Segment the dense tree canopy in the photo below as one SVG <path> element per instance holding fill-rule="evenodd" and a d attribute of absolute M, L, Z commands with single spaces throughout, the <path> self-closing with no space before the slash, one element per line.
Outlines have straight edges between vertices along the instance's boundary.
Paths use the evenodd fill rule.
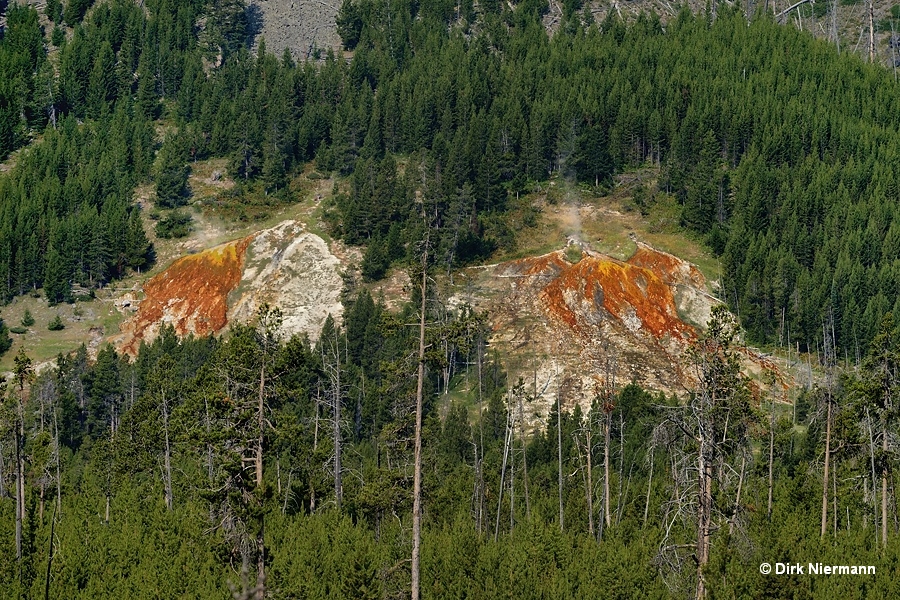
<path fill-rule="evenodd" d="M 34 378 L 27 368 L 5 388 L 0 437 L 0 543 L 6 556 L 16 556 L 13 503 L 17 469 L 11 447 L 19 434 L 26 498 L 20 561 L 0 562 L 0 581 L 15 597 L 43 596 L 49 560 L 51 595 L 70 597 L 155 597 L 161 593 L 213 598 L 242 587 L 241 565 L 253 564 L 255 535 L 262 534 L 267 591 L 274 597 L 380 597 L 402 593 L 408 587 L 408 555 L 416 335 L 407 323 L 413 309 L 394 315 L 364 292 L 354 299 L 343 328 L 330 323 L 317 343 L 278 336 L 278 318 L 237 328 L 226 337 L 178 340 L 169 327 L 131 363 L 107 345 L 92 363 L 84 347 Z M 484 352 L 485 329 L 479 316 L 465 310 L 444 316 L 429 310 L 428 347 L 448 349 L 428 353 L 426 378 L 423 574 L 423 597 L 634 597 L 692 593 L 699 576 L 694 562 L 668 562 L 672 539 L 683 554 L 698 537 L 690 497 L 695 494 L 697 447 L 691 435 L 697 408 L 707 401 L 718 455 L 707 500 L 714 524 L 703 574 L 710 595 L 779 596 L 799 587 L 806 597 L 892 595 L 897 585 L 888 566 L 900 548 L 894 526 L 885 527 L 878 500 L 855 481 L 880 482 L 897 459 L 890 442 L 875 456 L 894 418 L 883 366 L 898 355 L 898 335 L 889 319 L 862 370 L 830 390 L 813 389 L 801 395 L 794 428 L 790 410 L 768 422 L 769 395 L 753 400 L 737 375 L 724 336 L 715 331 L 698 346 L 696 365 L 705 375 L 691 402 L 681 404 L 633 385 L 600 389 L 591 410 L 548 408 L 545 429 L 526 434 L 520 420 L 535 406 L 532 383 L 508 381 L 502 363 Z M 828 544 L 819 542 L 818 473 L 824 434 L 821 414 L 808 409 L 827 394 L 835 396 L 832 456 L 837 479 L 828 497 Z M 809 555 L 828 564 L 876 564 L 876 575 L 859 578 L 766 577 L 758 573 L 759 562 L 806 562 Z M 336 509 L 331 466 L 336 439 L 343 445 L 343 503 Z M 258 432 L 263 431 L 263 486 L 253 484 L 252 464 Z M 767 442 L 771 434 L 774 479 L 767 479 L 768 456 L 744 450 Z M 334 400 L 343 405 L 338 438 L 331 437 Z M 764 509 L 767 482 L 775 482 L 771 518 Z M 257 399 L 262 393 L 265 428 L 257 429 Z M 341 372 L 341 387 L 334 388 L 335 368 Z M 884 551 L 871 547 L 873 533 Z"/>
<path fill-rule="evenodd" d="M 350 176 L 349 193 L 336 197 L 331 220 L 338 236 L 367 247 L 364 269 L 374 279 L 405 254 L 419 224 L 412 193 L 419 188 L 435 201 L 435 222 L 448 265 L 461 265 L 514 243 L 503 217 L 509 192 L 525 191 L 554 172 L 595 185 L 608 181 L 611 174 L 647 162 L 660 165 L 660 188 L 680 200 L 682 225 L 703 235 L 722 259 L 721 293 L 753 337 L 815 347 L 825 319 L 834 320 L 838 347 L 860 357 L 884 312 L 897 308 L 896 243 L 898 93 L 890 74 L 792 28 L 720 9 L 715 22 L 683 12 L 664 27 L 656 16 L 641 16 L 633 23 L 584 21 L 578 10 L 567 10 L 566 23 L 550 38 L 541 24 L 542 3 L 488 6 L 476 17 L 465 2 L 424 7 L 404 0 L 344 2 L 338 19 L 345 44 L 356 49 L 348 61 L 328 53 L 320 63 L 297 63 L 290 57 L 246 52 L 241 2 L 147 2 L 147 12 L 124 0 L 94 6 L 60 49 L 58 77 L 48 65 L 35 11 L 12 5 L 0 50 L 0 107 L 10 117 L 0 119 L 0 152 L 7 153 L 28 139 L 28 132 L 45 131 L 45 137 L 0 184 L 0 209 L 5 210 L 0 239 L 0 272 L 5 298 L 42 285 L 49 272 L 53 300 L 65 299 L 70 283 L 97 285 L 153 260 L 140 239 L 133 248 L 116 247 L 135 209 L 129 207 L 131 186 L 152 176 L 162 208 L 187 201 L 187 161 L 213 156 L 229 157 L 232 176 L 284 195 L 288 175 L 311 159 L 320 169 Z M 151 124 L 163 106 L 177 126 L 153 167 L 157 144 Z M 78 240 L 72 248 L 94 248 L 95 257 L 78 256 L 53 239 Z M 454 27 L 460 10 L 473 27 Z"/>
<path fill-rule="evenodd" d="M 896 334 L 887 313 L 900 311 L 899 90 L 890 74 L 794 29 L 719 7 L 716 19 L 683 13 L 664 25 L 655 15 L 596 23 L 580 15 L 578 2 L 564 2 L 564 21 L 551 37 L 541 23 L 547 3 L 344 1 L 338 27 L 349 54 L 308 62 L 248 50 L 245 7 L 240 1 L 113 0 L 46 4 L 66 32 L 50 59 L 35 10 L 11 4 L 0 45 L 0 159 L 19 150 L 0 179 L 0 296 L 5 300 L 38 288 L 54 303 L 153 264 L 134 187 L 145 182 L 160 209 L 190 201 L 190 162 L 220 156 L 240 186 L 290 201 L 289 179 L 307 163 L 344 179 L 325 214 L 334 234 L 364 248 L 363 277 L 375 280 L 416 251 L 428 223 L 432 265 L 448 271 L 515 243 L 506 220 L 511 196 L 555 175 L 605 190 L 614 174 L 645 164 L 659 170 L 659 191 L 677 199 L 682 226 L 703 238 L 722 259 L 720 291 L 752 338 L 827 349 L 825 365 L 833 370 L 836 356 L 860 357 L 860 372 L 803 392 L 789 420 L 760 387 L 753 398 L 732 369 L 725 390 L 694 389 L 694 403 L 710 397 L 735 399 L 698 409 L 714 427 L 716 448 L 707 479 L 691 479 L 695 439 L 671 428 L 674 402 L 634 386 L 602 390 L 592 408 L 550 406 L 544 429 L 526 433 L 518 426 L 538 391 L 508 379 L 501 358 L 485 350 L 484 320 L 469 311 L 431 308 L 425 388 L 425 597 L 662 597 L 692 589 L 702 577 L 712 595 L 834 597 L 898 594 L 888 566 L 898 555 L 892 485 Z M 364 293 L 348 301 L 344 324 L 330 320 L 318 342 L 278 338 L 274 322 L 238 327 L 223 339 L 180 339 L 168 328 L 131 363 L 107 346 L 90 361 L 85 347 L 33 378 L 29 368 L 3 390 L 0 422 L 0 554 L 22 559 L 0 562 L 0 587 L 20 596 L 88 597 L 222 596 L 261 568 L 273 597 L 392 597 L 406 589 L 415 377 L 414 309 L 393 313 Z M 868 580 L 765 578 L 756 570 L 759 562 L 809 560 L 880 565 Z M 717 523 L 699 570 L 664 550 L 663 540 L 696 540 L 692 497 L 703 497 Z M 833 462 L 832 479 L 817 480 L 823 453 Z M 760 510 L 768 486 L 774 498 L 771 511 Z M 826 524 L 818 517 L 823 483 Z M 333 469 L 340 444 L 345 466 Z M 167 226 L 187 225 L 173 212 Z"/>

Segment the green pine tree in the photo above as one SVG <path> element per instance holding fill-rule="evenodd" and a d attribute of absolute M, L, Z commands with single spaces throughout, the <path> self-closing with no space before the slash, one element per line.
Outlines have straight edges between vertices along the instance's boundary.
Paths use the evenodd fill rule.
<path fill-rule="evenodd" d="M 50 304 L 53 305 L 70 299 L 71 295 L 71 282 L 65 264 L 65 260 L 63 256 L 57 249 L 55 243 L 51 240 L 47 251 L 43 281 L 44 283 L 43 287 L 45 296 Z"/>
<path fill-rule="evenodd" d="M 156 205 L 161 208 L 173 208 L 187 204 L 187 185 L 189 169 L 181 155 L 173 149 L 164 149 L 162 163 L 156 184 Z"/>
<path fill-rule="evenodd" d="M 0 318 L 0 357 L 9 350 L 12 344 L 12 340 L 9 334 L 9 329 L 5 324 L 2 318 Z"/>

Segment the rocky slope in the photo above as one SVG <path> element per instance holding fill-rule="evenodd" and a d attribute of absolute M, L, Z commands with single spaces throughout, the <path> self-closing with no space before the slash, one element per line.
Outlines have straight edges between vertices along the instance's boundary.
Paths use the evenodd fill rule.
<path fill-rule="evenodd" d="M 256 235 L 247 249 L 243 272 L 237 288 L 228 296 L 228 322 L 251 320 L 262 304 L 280 308 L 284 314 L 283 329 L 286 335 L 303 334 L 317 340 L 322 325 L 329 314 L 339 321 L 344 309 L 340 301 L 342 263 L 330 250 L 322 238 L 306 231 L 298 221 L 286 221 Z"/>
<path fill-rule="evenodd" d="M 567 249 L 469 271 L 470 280 L 466 294 L 455 297 L 457 303 L 467 302 L 489 312 L 494 335 L 491 342 L 509 355 L 508 366 L 512 382 L 522 378 L 531 394 L 536 384 L 539 400 L 530 408 L 532 420 L 543 417 L 559 393 L 564 406 L 589 405 L 600 385 L 633 381 L 655 389 L 681 394 L 691 382 L 691 374 L 682 367 L 683 353 L 699 333 L 696 324 L 705 323 L 717 300 L 707 292 L 705 279 L 696 266 L 640 242 L 634 255 L 625 262 L 594 251 L 574 240 Z"/>
<path fill-rule="evenodd" d="M 254 48 L 258 47 L 259 41 L 264 38 L 269 52 L 273 52 L 280 56 L 286 47 L 291 53 L 295 60 L 303 60 L 315 58 L 317 51 L 326 52 L 329 48 L 339 54 L 341 42 L 336 30 L 335 20 L 340 4 L 340 0 L 251 0 L 247 3 L 249 19 L 254 34 Z"/>
<path fill-rule="evenodd" d="M 219 333 L 231 322 L 250 321 L 262 304 L 278 307 L 284 312 L 283 333 L 287 336 L 298 334 L 316 339 L 328 314 L 332 314 L 339 322 L 343 311 L 339 298 L 342 282 L 339 272 L 341 264 L 321 238 L 306 231 L 298 221 L 287 220 L 270 229 L 181 258 L 143 285 L 143 296 L 130 294 L 120 301 L 120 305 L 135 313 L 121 325 L 121 334 L 114 339 L 118 349 L 132 355 L 136 353 L 142 341 L 151 342 L 164 324 L 172 325 L 178 335 L 205 335 Z"/>
<path fill-rule="evenodd" d="M 646 387 L 680 395 L 692 386 L 693 374 L 683 361 L 686 349 L 697 337 L 718 300 L 710 294 L 706 280 L 695 265 L 638 241 L 631 257 L 624 261 L 595 251 L 573 237 L 566 248 L 541 255 L 466 270 L 456 277 L 463 292 L 450 297 L 450 305 L 469 304 L 487 313 L 493 332 L 489 344 L 501 351 L 512 383 L 522 378 L 530 395 L 536 386 L 538 399 L 529 406 L 529 420 L 535 425 L 544 418 L 558 395 L 569 409 L 577 403 L 587 408 L 601 386 L 636 382 Z M 119 349 L 134 356 L 142 341 L 153 341 L 164 324 L 171 324 L 179 335 L 204 335 L 222 332 L 230 323 L 250 321 L 263 304 L 280 307 L 284 315 L 284 335 L 303 334 L 315 341 L 329 313 L 339 321 L 344 310 L 340 302 L 342 270 L 354 267 L 334 253 L 322 238 L 307 231 L 301 222 L 288 219 L 269 229 L 180 259 L 144 284 L 142 294 L 129 294 L 118 303 L 125 310 L 134 311 L 115 340 Z M 783 381 L 777 365 L 745 348 L 745 369 L 749 372 L 771 370 Z M 395 305 L 404 299 L 405 290 L 382 287 L 387 302 Z"/>

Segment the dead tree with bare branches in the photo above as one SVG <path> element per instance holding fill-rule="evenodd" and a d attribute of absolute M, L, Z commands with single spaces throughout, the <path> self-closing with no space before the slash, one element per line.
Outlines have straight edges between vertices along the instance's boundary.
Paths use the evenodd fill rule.
<path fill-rule="evenodd" d="M 664 533 L 657 560 L 670 574 L 683 572 L 689 558 L 693 564 L 695 597 L 699 600 L 707 597 L 708 590 L 705 571 L 710 559 L 711 541 L 713 534 L 724 526 L 733 505 L 729 489 L 742 481 L 742 477 L 734 478 L 741 471 L 731 464 L 746 444 L 746 428 L 751 419 L 748 388 L 740 370 L 738 357 L 733 347 L 738 331 L 736 320 L 722 305 L 713 309 L 706 333 L 691 347 L 689 354 L 696 382 L 686 403 L 668 410 L 666 421 L 675 441 L 670 448 L 673 481 L 676 492 L 666 507 Z M 690 529 L 694 529 L 693 541 L 678 540 L 679 535 L 685 535 Z"/>

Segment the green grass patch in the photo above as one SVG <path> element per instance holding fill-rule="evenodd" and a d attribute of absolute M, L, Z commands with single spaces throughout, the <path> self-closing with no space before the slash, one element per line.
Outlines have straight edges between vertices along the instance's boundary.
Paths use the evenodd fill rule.
<path fill-rule="evenodd" d="M 573 264 L 577 264 L 581 260 L 583 253 L 581 247 L 577 245 L 572 244 L 567 246 L 564 254 L 567 261 Z"/>
<path fill-rule="evenodd" d="M 51 307 L 43 297 L 20 296 L 3 308 L 4 321 L 16 323 L 21 322 L 27 309 L 35 320 L 35 327 L 25 329 L 24 333 L 12 335 L 13 347 L 0 358 L 0 373 L 12 371 L 13 359 L 20 347 L 24 347 L 28 355 L 38 365 L 47 361 L 54 361 L 59 353 L 66 354 L 75 350 L 83 343 L 96 346 L 109 336 L 117 334 L 124 316 L 115 308 L 112 298 L 118 293 L 108 290 L 99 290 L 94 302 L 55 305 Z M 51 331 L 46 327 L 58 314 L 66 328 L 58 331 Z M 131 286 L 128 281 L 117 284 L 123 286 Z"/>

